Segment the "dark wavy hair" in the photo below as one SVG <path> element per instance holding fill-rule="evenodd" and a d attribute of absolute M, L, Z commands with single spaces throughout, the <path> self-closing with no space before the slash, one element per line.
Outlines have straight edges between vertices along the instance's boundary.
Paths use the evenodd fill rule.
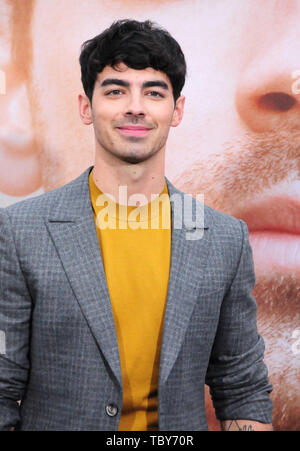
<path fill-rule="evenodd" d="M 105 66 L 111 66 L 116 69 L 117 65 L 122 62 L 127 66 L 133 69 L 144 69 L 150 67 L 158 71 L 164 72 L 168 77 L 172 85 L 174 101 L 179 97 L 185 82 L 186 70 L 186 64 L 184 55 L 177 41 L 165 30 L 149 20 L 142 22 L 127 19 L 114 22 L 111 26 L 95 37 L 83 43 L 79 60 L 81 68 L 81 78 L 84 90 L 91 103 L 97 74 L 103 70 Z"/>

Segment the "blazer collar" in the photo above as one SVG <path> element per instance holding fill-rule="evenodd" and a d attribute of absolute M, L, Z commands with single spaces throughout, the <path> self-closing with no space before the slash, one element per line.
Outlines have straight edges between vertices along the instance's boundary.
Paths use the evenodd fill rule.
<path fill-rule="evenodd" d="M 90 196 L 89 185 L 89 175 L 94 166 L 90 166 L 77 178 L 66 185 L 51 192 L 54 198 L 59 197 L 59 201 L 55 203 L 49 216 L 50 220 L 55 220 L 63 222 L 80 218 L 89 217 L 93 212 Z M 208 228 L 211 215 L 209 210 L 202 204 L 203 208 L 197 208 L 198 224 L 194 218 L 196 211 L 196 202 L 192 197 L 180 191 L 165 177 L 166 182 L 171 201 L 173 226 L 180 229 L 180 223 L 186 231 L 198 228 Z M 55 195 L 59 193 L 59 196 Z"/>

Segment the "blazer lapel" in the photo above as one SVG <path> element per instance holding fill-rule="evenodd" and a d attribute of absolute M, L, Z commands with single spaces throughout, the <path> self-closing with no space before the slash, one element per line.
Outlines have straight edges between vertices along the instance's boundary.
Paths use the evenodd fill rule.
<path fill-rule="evenodd" d="M 76 298 L 95 338 L 116 379 L 121 387 L 122 381 L 117 339 L 115 329 L 114 321 L 100 249 L 95 226 L 89 191 L 88 177 L 91 167 L 78 180 L 77 186 L 73 193 L 73 201 L 78 202 L 78 196 L 80 197 L 79 208 L 79 214 L 74 216 L 74 203 L 71 198 L 68 202 L 61 204 L 73 206 L 65 211 L 52 215 L 46 219 L 46 224 Z"/>
<path fill-rule="evenodd" d="M 186 214 L 186 220 L 184 220 L 184 212 L 182 211 L 182 228 L 174 228 L 174 223 L 176 224 L 174 217 L 174 206 L 172 203 L 172 235 L 170 272 L 167 299 L 164 320 L 164 324 L 162 345 L 160 362 L 159 383 L 161 385 L 165 382 L 174 364 L 180 350 L 199 292 L 210 250 L 210 246 L 209 227 L 205 222 L 203 217 L 198 226 L 194 226 L 188 219 L 190 214 Z M 201 232 L 202 238 L 195 244 L 195 240 L 186 238 L 193 228 L 195 233 Z M 169 194 L 171 199 L 174 194 L 179 195 L 183 198 L 184 194 L 180 192 L 167 181 Z M 196 206 L 193 200 L 193 208 Z M 195 245 L 198 248 L 195 253 Z"/>

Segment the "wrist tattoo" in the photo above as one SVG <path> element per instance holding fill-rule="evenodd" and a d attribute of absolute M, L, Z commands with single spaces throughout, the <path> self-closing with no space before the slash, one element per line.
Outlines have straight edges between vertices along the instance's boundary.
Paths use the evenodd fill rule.
<path fill-rule="evenodd" d="M 237 420 L 232 420 L 229 425 L 227 429 L 227 431 L 233 430 L 244 431 L 254 431 L 254 430 L 251 424 L 242 424 L 242 422 L 238 422 Z"/>

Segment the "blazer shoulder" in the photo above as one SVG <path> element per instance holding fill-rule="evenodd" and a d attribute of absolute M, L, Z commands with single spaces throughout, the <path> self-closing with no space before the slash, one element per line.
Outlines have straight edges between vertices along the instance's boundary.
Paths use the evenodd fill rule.
<path fill-rule="evenodd" d="M 181 194 L 190 198 L 196 207 L 196 204 L 199 209 L 203 209 L 204 215 L 205 223 L 208 227 L 212 227 L 216 230 L 230 230 L 241 233 L 243 228 L 247 230 L 247 226 L 244 221 L 226 213 L 216 209 L 208 205 L 204 202 L 204 203 L 188 194 L 183 192 Z M 177 192 L 180 192 L 178 189 Z"/>
<path fill-rule="evenodd" d="M 248 229 L 246 223 L 242 220 L 221 211 L 215 209 L 205 204 L 204 208 L 205 214 L 208 217 L 210 222 L 215 228 L 224 230 L 224 228 L 241 233 L 243 233 L 243 229 L 247 231 Z"/>
<path fill-rule="evenodd" d="M 176 187 L 166 178 L 169 194 L 170 196 L 177 195 L 189 198 L 188 204 L 192 204 L 192 210 L 194 211 L 198 209 L 203 212 L 204 216 L 204 225 L 213 230 L 220 236 L 229 235 L 227 234 L 233 235 L 236 237 L 240 237 L 248 232 L 247 226 L 245 222 L 228 214 L 215 209 L 205 203 L 205 197 L 204 202 L 180 190 Z"/>

